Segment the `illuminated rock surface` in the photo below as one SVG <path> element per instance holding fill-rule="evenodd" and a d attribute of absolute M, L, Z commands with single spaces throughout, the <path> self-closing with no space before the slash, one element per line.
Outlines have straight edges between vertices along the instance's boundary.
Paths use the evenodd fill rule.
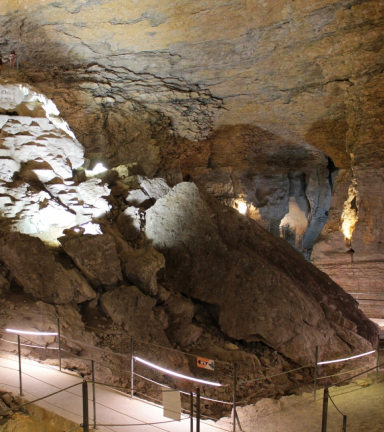
<path fill-rule="evenodd" d="M 0 33 L 4 37 L 3 52 L 15 49 L 20 56 L 20 66 L 23 76 L 53 100 L 69 123 L 86 133 L 78 135 L 89 154 L 97 155 L 113 166 L 138 161 L 148 177 L 158 174 L 175 184 L 188 175 L 201 181 L 210 192 L 234 204 L 233 200 L 243 199 L 249 204 L 249 214 L 267 224 L 280 224 L 300 235 L 306 232 L 301 244 L 310 251 L 327 217 L 330 191 L 324 153 L 342 170 L 353 170 L 353 180 L 357 184 L 359 214 L 353 242 L 357 245 L 353 273 L 344 266 L 343 238 L 337 235 L 339 226 L 333 228 L 332 250 L 341 250 L 337 257 L 343 277 L 337 280 L 351 292 L 364 292 L 383 299 L 382 285 L 377 283 L 382 273 L 382 218 L 377 218 L 374 212 L 382 213 L 381 203 L 373 186 L 382 182 L 381 175 L 374 174 L 382 167 L 384 130 L 382 121 L 383 83 L 383 4 L 377 0 L 354 1 L 345 0 L 250 2 L 239 0 L 223 3 L 216 0 L 190 2 L 182 0 L 174 2 L 151 0 L 140 2 L 123 0 L 47 2 L 27 0 L 22 3 L 7 1 L 0 5 Z M 24 116 L 41 109 L 33 98 L 14 88 L 11 92 L 16 102 L 9 104 L 9 94 L 2 92 L 4 112 L 12 110 Z M 321 261 L 314 255 L 314 261 L 333 276 L 337 273 L 334 253 L 322 253 Z M 293 180 L 302 182 L 300 196 L 292 195 L 288 189 Z M 366 310 L 380 316 L 384 314 L 382 308 L 371 309 Z M 347 192 L 334 192 L 345 200 Z M 356 280 L 365 281 L 364 286 L 356 287 Z M 324 234 L 329 234 L 329 222 Z"/>
<path fill-rule="evenodd" d="M 192 183 L 181 183 L 183 179 L 195 181 L 226 204 L 240 209 L 246 203 L 248 216 L 263 222 L 275 235 L 286 226 L 296 235 L 287 241 L 310 251 L 322 229 L 312 260 L 349 290 L 382 296 L 383 184 L 382 171 L 384 130 L 382 120 L 383 82 L 383 1 L 321 0 L 315 3 L 306 0 L 265 2 L 149 1 L 143 2 L 120 0 L 49 2 L 27 0 L 23 2 L 3 2 L 0 6 L 0 32 L 3 52 L 14 48 L 20 55 L 20 79 L 40 90 L 0 83 L 0 149 L 2 229 L 30 234 L 57 245 L 57 237 L 77 231 L 79 244 L 85 224 L 96 234 L 112 235 L 115 246 L 111 278 L 99 279 L 109 262 L 103 262 L 88 275 L 100 292 L 80 309 L 84 319 L 97 334 L 97 344 L 127 353 L 130 341 L 125 330 L 100 310 L 99 298 L 135 284 L 149 305 L 146 309 L 173 346 L 207 353 L 227 360 L 243 362 L 239 372 L 243 379 L 256 378 L 270 366 L 277 373 L 313 358 L 316 343 L 335 343 L 334 356 L 367 350 L 377 331 L 357 309 L 356 303 L 323 274 L 311 267 L 286 243 L 269 235 L 264 229 L 204 196 Z M 3 234 L 2 290 L 11 297 L 19 280 L 25 291 L 50 302 L 57 298 L 70 309 L 90 295 L 77 278 L 92 254 L 83 257 L 75 250 L 68 255 L 46 256 L 52 271 L 69 276 L 60 294 L 49 280 L 49 295 L 31 283 L 13 261 L 16 245 L 7 243 Z M 141 287 L 132 272 L 116 268 L 134 250 L 138 256 L 149 246 L 148 239 L 165 258 L 165 269 L 155 264 Z M 281 383 L 261 384 L 253 397 L 282 394 L 295 385 L 294 378 Z M 358 219 L 352 237 L 353 255 L 340 229 L 346 201 L 350 226 Z M 101 161 L 118 172 L 86 177 L 84 169 Z M 57 111 L 72 125 L 80 129 L 76 134 L 90 160 L 84 165 L 83 149 Z M 136 337 L 149 337 L 145 327 L 139 328 Z M 347 193 L 352 184 L 357 192 L 356 199 Z M 380 316 L 383 308 L 368 309 L 370 313 Z M 96 318 L 106 318 L 106 333 Z M 174 190 L 153 176 L 164 177 Z M 310 381 L 307 370 L 301 376 Z M 225 349 L 230 344 L 239 350 Z"/>

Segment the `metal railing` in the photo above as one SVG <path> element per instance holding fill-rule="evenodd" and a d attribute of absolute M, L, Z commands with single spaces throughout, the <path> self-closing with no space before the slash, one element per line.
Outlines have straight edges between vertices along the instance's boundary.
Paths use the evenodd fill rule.
<path fill-rule="evenodd" d="M 61 333 L 60 319 L 58 318 L 56 332 L 31 332 L 19 330 L 6 329 L 6 334 L 13 334 L 17 336 L 17 342 L 12 341 L 2 338 L 3 342 L 17 345 L 18 368 L 19 374 L 19 391 L 21 396 L 23 391 L 22 374 L 22 362 L 21 347 L 57 350 L 59 371 L 62 371 L 62 355 L 70 355 L 91 363 L 92 402 L 93 406 L 93 425 L 95 429 L 98 424 L 96 417 L 96 385 L 129 392 L 124 394 L 132 398 L 138 395 L 152 399 L 135 388 L 135 375 L 161 388 L 158 392 L 163 392 L 165 388 L 170 391 L 179 391 L 181 395 L 188 396 L 190 400 L 189 405 L 193 408 L 188 411 L 191 421 L 191 431 L 193 431 L 193 422 L 194 414 L 193 410 L 194 398 L 196 399 L 196 427 L 199 432 L 200 422 L 205 417 L 200 412 L 200 401 L 205 400 L 221 404 L 232 405 L 232 430 L 236 432 L 236 424 L 242 430 L 236 408 L 248 401 L 237 401 L 237 390 L 243 385 L 271 379 L 283 375 L 292 373 L 307 368 L 314 368 L 313 377 L 313 398 L 316 402 L 317 387 L 318 381 L 322 379 L 332 378 L 345 374 L 350 374 L 362 369 L 344 371 L 331 375 L 319 376 L 319 367 L 324 367 L 331 364 L 346 362 L 376 353 L 376 366 L 364 371 L 359 374 L 341 381 L 341 383 L 376 369 L 376 381 L 378 377 L 379 363 L 379 349 L 370 351 L 353 356 L 319 361 L 319 347 L 315 346 L 315 364 L 309 364 L 283 372 L 264 376 L 253 379 L 238 381 L 237 372 L 237 365 L 215 359 L 215 361 L 232 367 L 233 377 L 229 383 L 219 383 L 211 381 L 202 380 L 198 378 L 179 374 L 157 366 L 138 357 L 135 352 L 134 345 L 135 340 L 131 337 L 131 350 L 130 355 L 117 353 L 102 349 L 68 337 Z M 95 374 L 95 362 L 113 371 L 110 365 L 72 353 L 62 348 L 63 339 L 95 350 L 109 355 L 113 355 L 130 361 L 129 380 L 129 386 L 117 386 L 96 381 Z M 205 386 L 210 385 L 224 387 L 232 387 L 233 396 L 232 401 L 225 401 L 200 395 L 200 387 L 197 387 L 195 392 L 174 388 L 154 380 L 135 370 L 135 362 L 152 370 L 160 369 L 164 373 L 168 373 L 173 376 L 191 380 Z M 50 336 L 57 336 L 58 348 L 38 345 L 25 337 L 29 335 L 43 337 Z M 186 353 L 157 345 L 139 341 L 139 343 L 150 345 L 194 357 L 199 357 L 193 354 Z M 122 374 L 127 372 L 122 370 L 114 370 Z M 29 343 L 21 343 L 21 339 L 25 339 Z"/>

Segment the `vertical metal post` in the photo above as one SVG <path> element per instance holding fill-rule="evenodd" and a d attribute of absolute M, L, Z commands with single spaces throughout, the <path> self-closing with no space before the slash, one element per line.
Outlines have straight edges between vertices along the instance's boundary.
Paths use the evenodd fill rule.
<path fill-rule="evenodd" d="M 343 432 L 347 432 L 347 416 L 343 416 Z"/>
<path fill-rule="evenodd" d="M 316 346 L 315 353 L 315 361 L 314 378 L 314 401 L 316 401 L 317 382 L 318 370 L 318 346 Z"/>
<path fill-rule="evenodd" d="M 92 381 L 93 399 L 93 420 L 94 424 L 93 428 L 96 429 L 96 402 L 95 383 L 95 373 L 94 364 L 94 360 L 92 360 Z"/>
<path fill-rule="evenodd" d="M 190 432 L 193 432 L 193 392 L 190 392 Z"/>
<path fill-rule="evenodd" d="M 22 395 L 22 376 L 21 359 L 21 354 L 20 339 L 20 335 L 17 335 L 18 347 L 18 353 L 19 371 L 19 382 L 20 391 L 19 393 L 21 397 Z"/>
<path fill-rule="evenodd" d="M 201 388 L 197 387 L 196 392 L 196 432 L 200 432 L 200 389 Z"/>
<path fill-rule="evenodd" d="M 134 355 L 134 342 L 132 337 L 131 340 L 131 398 L 133 398 L 134 392 Z"/>
<path fill-rule="evenodd" d="M 60 325 L 60 318 L 57 318 L 57 325 L 58 331 L 57 329 L 58 335 L 58 350 L 59 364 L 59 368 L 60 372 L 62 370 L 61 363 L 61 342 Z"/>
<path fill-rule="evenodd" d="M 233 432 L 237 431 L 236 430 L 236 398 L 237 380 L 237 365 L 235 362 L 233 366 L 233 371 L 234 375 L 233 378 L 234 379 L 233 386 Z"/>
<path fill-rule="evenodd" d="M 380 350 L 379 351 L 380 346 L 379 348 L 380 342 L 380 336 L 378 335 L 377 351 L 376 354 L 376 381 L 378 381 L 379 362 L 379 356 Z"/>
<path fill-rule="evenodd" d="M 86 380 L 84 380 L 82 384 L 82 388 L 83 408 L 83 432 L 89 432 L 89 425 L 88 406 L 88 389 Z"/>
<path fill-rule="evenodd" d="M 347 417 L 345 414 L 343 417 L 343 432 L 347 432 Z"/>
<path fill-rule="evenodd" d="M 325 388 L 324 391 L 323 404 L 322 423 L 322 428 L 321 432 L 326 432 L 327 430 L 327 420 L 328 406 L 328 402 L 329 392 L 328 388 Z"/>

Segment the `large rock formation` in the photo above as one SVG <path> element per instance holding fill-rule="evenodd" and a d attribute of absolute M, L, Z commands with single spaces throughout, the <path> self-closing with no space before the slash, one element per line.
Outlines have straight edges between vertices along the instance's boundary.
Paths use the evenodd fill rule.
<path fill-rule="evenodd" d="M 306 261 L 286 243 L 270 235 L 256 223 L 240 215 L 234 210 L 223 207 L 213 199 L 206 196 L 192 183 L 181 183 L 146 212 L 146 235 L 165 256 L 167 264 L 167 280 L 174 288 L 195 299 L 208 303 L 215 312 L 215 316 L 223 332 L 235 339 L 249 341 L 263 341 L 288 357 L 303 365 L 313 360 L 314 351 L 307 349 L 318 345 L 323 353 L 348 350 L 348 346 L 355 346 L 362 350 L 369 349 L 365 337 L 374 343 L 374 324 L 364 317 L 355 301 L 329 278 Z"/>
<path fill-rule="evenodd" d="M 65 304 L 75 300 L 80 303 L 95 298 L 96 294 L 77 270 L 78 269 L 66 269 L 58 262 L 56 262 L 54 255 L 44 244 L 39 238 L 35 238 L 27 235 L 16 233 L 6 234 L 2 233 L 0 239 L 0 259 L 7 267 L 11 271 L 12 276 L 19 285 L 23 287 L 24 291 L 31 294 L 36 298 L 49 303 L 58 304 Z"/>
<path fill-rule="evenodd" d="M 353 180 L 359 194 L 357 205 L 360 212 L 354 236 L 355 263 L 350 271 L 344 264 L 343 238 L 335 226 L 331 249 L 343 250 L 337 259 L 343 277 L 337 280 L 350 291 L 366 297 L 382 299 L 382 286 L 378 281 L 381 274 L 382 208 L 373 185 L 382 183 L 381 176 L 370 175 L 382 168 L 384 125 L 381 121 L 383 97 L 383 6 L 376 0 L 345 0 L 250 2 L 239 0 L 223 3 L 216 0 L 188 2 L 178 0 L 171 5 L 166 1 L 127 2 L 123 0 L 88 2 L 73 0 L 63 3 L 25 0 L 22 7 L 14 2 L 3 2 L 0 7 L 0 33 L 3 37 L 2 51 L 15 49 L 20 56 L 20 69 L 26 78 L 52 97 L 69 123 L 79 128 L 78 135 L 89 153 L 114 165 L 139 161 L 148 177 L 160 173 L 175 184 L 188 174 L 204 183 L 208 190 L 237 206 L 237 200 L 246 203 L 252 216 L 266 223 L 288 228 L 303 237 L 289 241 L 311 249 L 324 223 L 329 207 L 329 188 L 326 162 L 322 152 L 331 158 L 340 170 L 353 170 Z M 337 274 L 333 252 L 324 256 L 314 255 L 314 261 L 332 276 Z M 4 106 L 3 111 L 27 115 L 40 107 L 15 103 Z M 367 309 L 376 316 L 384 313 L 377 303 L 376 307 Z M 349 184 L 346 191 L 334 193 L 347 201 Z M 310 153 L 297 164 L 297 156 L 304 152 Z M 268 159 L 258 157 L 260 147 Z M 12 175 L 12 162 L 6 162 Z M 329 221 L 324 233 L 329 232 Z"/>

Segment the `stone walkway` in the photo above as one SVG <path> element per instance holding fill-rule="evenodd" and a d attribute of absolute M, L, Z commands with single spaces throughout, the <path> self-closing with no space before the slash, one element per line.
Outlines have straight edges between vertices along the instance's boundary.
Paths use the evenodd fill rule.
<path fill-rule="evenodd" d="M 97 424 L 104 424 L 108 425 L 119 424 L 132 425 L 130 426 L 97 426 L 97 431 L 102 432 L 112 431 L 121 432 L 153 432 L 157 431 L 180 432 L 190 432 L 190 418 L 183 414 L 180 422 L 163 417 L 163 410 L 160 406 L 134 398 L 132 399 L 120 393 L 100 386 L 96 386 L 96 403 Z M 30 401 L 47 395 L 77 383 L 81 383 L 82 379 L 70 373 L 60 373 L 57 368 L 40 364 L 29 360 L 22 359 L 22 377 L 24 398 Z M 82 424 L 82 389 L 80 385 L 35 404 L 49 411 L 53 412 L 78 424 Z M 0 357 L 0 390 L 19 394 L 19 377 L 17 356 Z M 203 421 L 201 425 L 200 432 L 219 432 L 230 428 L 217 426 L 211 421 Z M 88 384 L 90 430 L 93 430 L 92 385 Z M 156 425 L 147 425 L 147 423 L 164 422 L 170 423 L 160 423 Z M 193 428 L 196 430 L 196 423 Z"/>

